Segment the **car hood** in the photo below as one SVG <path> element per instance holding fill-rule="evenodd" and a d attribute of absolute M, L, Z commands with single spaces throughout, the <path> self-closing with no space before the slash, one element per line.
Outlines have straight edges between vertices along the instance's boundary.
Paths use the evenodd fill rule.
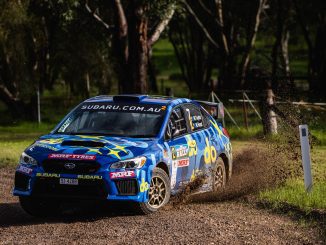
<path fill-rule="evenodd" d="M 147 151 L 151 151 L 157 140 L 150 138 L 135 138 L 115 137 L 97 136 L 75 135 L 67 135 L 49 134 L 41 137 L 24 151 L 41 163 L 44 160 L 53 156 L 60 156 L 56 154 L 68 154 L 80 156 L 83 155 L 92 155 L 92 159 L 95 158 L 100 162 L 110 163 L 132 158 L 146 154 Z"/>

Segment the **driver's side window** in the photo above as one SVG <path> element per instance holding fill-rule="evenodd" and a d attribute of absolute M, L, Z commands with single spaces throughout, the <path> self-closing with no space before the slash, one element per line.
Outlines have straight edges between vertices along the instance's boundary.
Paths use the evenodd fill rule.
<path fill-rule="evenodd" d="M 178 108 L 173 109 L 169 119 L 165 134 L 165 139 L 169 139 L 177 137 L 187 133 L 187 128 L 186 121 L 184 117 L 183 111 L 181 107 L 176 107 Z"/>

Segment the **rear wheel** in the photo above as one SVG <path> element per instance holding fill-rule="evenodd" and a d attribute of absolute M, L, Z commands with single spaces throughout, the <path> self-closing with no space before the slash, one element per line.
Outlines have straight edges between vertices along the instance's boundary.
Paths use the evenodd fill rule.
<path fill-rule="evenodd" d="M 215 166 L 213 170 L 213 184 L 213 191 L 220 191 L 224 189 L 226 184 L 226 172 L 224 163 L 222 159 L 220 158 L 218 158 L 216 162 Z"/>
<path fill-rule="evenodd" d="M 165 171 L 159 168 L 154 168 L 153 173 L 150 185 L 148 192 L 148 202 L 144 203 L 139 203 L 139 206 L 142 213 L 147 214 L 154 212 L 155 212 L 162 207 L 169 201 L 170 197 L 171 190 L 170 185 L 170 181 L 168 176 Z"/>
<path fill-rule="evenodd" d="M 24 211 L 33 216 L 38 217 L 44 217 L 55 216 L 59 214 L 60 208 L 60 201 L 55 199 L 44 199 L 32 197 L 19 197 L 20 204 Z"/>

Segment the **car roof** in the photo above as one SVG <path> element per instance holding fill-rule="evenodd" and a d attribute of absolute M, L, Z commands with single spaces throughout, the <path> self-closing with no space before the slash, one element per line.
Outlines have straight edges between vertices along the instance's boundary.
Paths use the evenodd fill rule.
<path fill-rule="evenodd" d="M 185 98 L 178 98 L 165 96 L 153 95 L 147 95 L 124 94 L 120 95 L 101 95 L 94 97 L 88 99 L 83 102 L 128 102 L 148 104 L 162 104 L 174 106 L 175 105 L 183 103 L 192 102 L 192 100 Z"/>

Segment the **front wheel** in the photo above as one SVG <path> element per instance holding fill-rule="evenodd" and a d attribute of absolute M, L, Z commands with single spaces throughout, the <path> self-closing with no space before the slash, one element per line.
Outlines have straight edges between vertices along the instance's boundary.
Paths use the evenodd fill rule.
<path fill-rule="evenodd" d="M 170 181 L 168 176 L 165 171 L 159 168 L 154 168 L 153 173 L 150 185 L 148 192 L 148 202 L 144 203 L 139 203 L 140 211 L 145 214 L 147 214 L 155 212 L 162 207 L 169 201 L 171 192 Z"/>
<path fill-rule="evenodd" d="M 224 189 L 226 184 L 226 172 L 224 163 L 222 159 L 220 158 L 218 158 L 214 167 L 212 176 L 213 181 L 212 186 L 213 184 L 213 191 L 220 191 Z"/>

